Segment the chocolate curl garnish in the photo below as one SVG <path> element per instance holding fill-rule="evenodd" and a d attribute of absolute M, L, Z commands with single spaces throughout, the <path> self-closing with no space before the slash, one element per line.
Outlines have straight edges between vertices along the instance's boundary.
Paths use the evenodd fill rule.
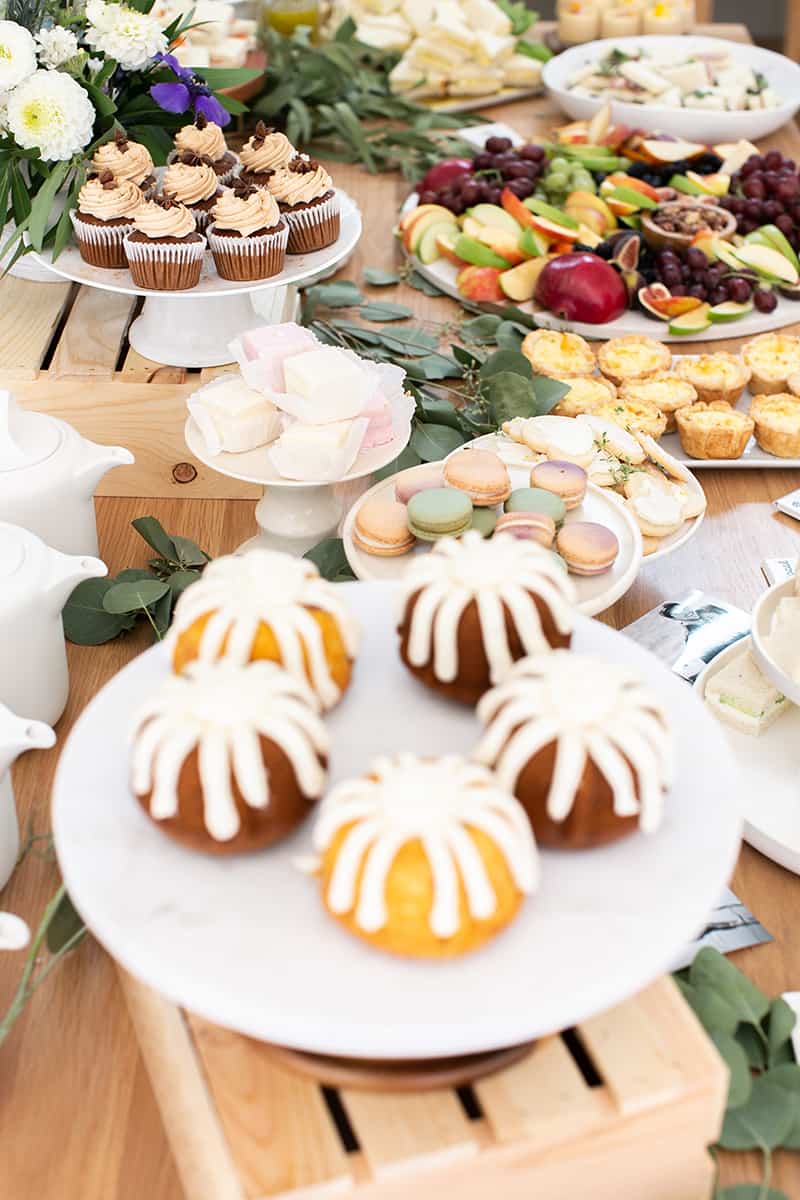
<path fill-rule="evenodd" d="M 259 191 L 259 189 L 253 185 L 243 182 L 239 182 L 232 187 L 232 190 L 237 199 L 245 200 Z"/>
<path fill-rule="evenodd" d="M 208 124 L 208 121 L 204 113 L 198 111 L 196 115 L 194 124 L 197 129 L 202 130 L 206 128 Z"/>
<path fill-rule="evenodd" d="M 255 133 L 252 139 L 252 144 L 254 148 L 259 148 L 268 137 L 275 133 L 274 127 L 267 127 L 263 121 L 259 121 L 256 126 Z"/>
<path fill-rule="evenodd" d="M 180 208 L 185 207 L 172 196 L 166 194 L 154 198 L 152 202 L 154 203 L 167 212 L 173 208 Z"/>
<path fill-rule="evenodd" d="M 104 190 L 114 190 L 118 186 L 117 181 L 110 170 L 105 169 L 96 177 Z"/>
<path fill-rule="evenodd" d="M 195 166 L 207 165 L 213 167 L 213 161 L 209 156 L 200 154 L 190 151 L 184 151 L 177 157 L 176 161 L 186 165 Z"/>
<path fill-rule="evenodd" d="M 114 140 L 118 150 L 121 154 L 127 152 L 129 141 L 127 136 L 121 129 L 116 129 L 114 135 Z"/>
<path fill-rule="evenodd" d="M 301 175 L 312 173 L 319 169 L 319 163 L 315 160 L 297 156 L 288 163 L 288 170 L 294 173 Z"/>

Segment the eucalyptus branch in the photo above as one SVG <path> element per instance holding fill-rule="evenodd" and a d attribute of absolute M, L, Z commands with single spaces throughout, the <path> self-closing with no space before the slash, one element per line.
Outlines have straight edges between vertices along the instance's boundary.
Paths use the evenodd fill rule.
<path fill-rule="evenodd" d="M 47 935 L 48 929 L 65 895 L 65 889 L 63 883 L 47 905 L 26 956 L 21 976 L 10 1005 L 0 1023 L 0 1046 L 8 1035 L 28 1002 L 56 965 L 77 943 L 85 933 L 85 927 L 79 930 L 52 956 L 47 964 L 35 975 L 40 952 Z"/>

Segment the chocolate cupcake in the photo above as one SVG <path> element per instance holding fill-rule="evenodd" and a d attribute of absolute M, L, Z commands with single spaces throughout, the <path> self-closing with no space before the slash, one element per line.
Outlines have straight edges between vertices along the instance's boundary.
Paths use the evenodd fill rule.
<path fill-rule="evenodd" d="M 139 186 L 132 181 L 114 178 L 110 171 L 106 170 L 99 175 L 90 177 L 79 191 L 77 210 L 70 214 L 77 243 L 82 258 L 92 266 L 109 269 L 124 269 L 127 265 L 123 242 L 125 237 L 134 231 L 134 215 L 145 202 Z"/>
<path fill-rule="evenodd" d="M 297 152 L 285 134 L 267 126 L 261 121 L 257 124 L 255 132 L 241 150 L 241 168 L 240 176 L 242 182 L 256 186 L 267 187 L 275 171 L 288 165 Z"/>
<path fill-rule="evenodd" d="M 279 204 L 279 208 L 289 227 L 288 254 L 301 254 L 316 251 L 332 244 L 339 237 L 340 227 L 339 199 L 333 187 L 331 177 L 317 161 L 296 155 L 286 167 L 276 171 L 269 182 L 269 189 Z"/>
<path fill-rule="evenodd" d="M 210 158 L 196 155 L 191 152 L 183 152 L 166 168 L 162 182 L 162 190 L 165 197 L 185 205 L 194 215 L 198 232 L 203 232 L 210 220 L 211 211 L 220 192 L 217 175 Z"/>
<path fill-rule="evenodd" d="M 281 216 L 276 202 L 269 192 L 262 188 L 242 185 L 234 189 L 228 188 L 223 190 L 212 210 L 213 221 L 208 230 L 208 241 L 218 273 L 225 279 L 242 281 L 264 279 L 274 276 L 283 269 L 288 237 L 288 226 Z"/>
<path fill-rule="evenodd" d="M 134 218 L 135 230 L 123 240 L 128 266 L 136 286 L 152 290 L 186 290 L 195 286 L 199 280 L 207 240 L 196 231 L 194 215 L 186 206 L 166 198 L 160 198 L 142 203 Z"/>
<path fill-rule="evenodd" d="M 156 184 L 153 161 L 149 152 L 145 146 L 131 140 L 121 131 L 117 130 L 113 139 L 99 146 L 92 157 L 91 164 L 97 173 L 107 170 L 118 180 L 128 180 L 139 186 L 147 200 L 155 194 Z"/>
<path fill-rule="evenodd" d="M 238 171 L 239 159 L 227 146 L 221 126 L 208 120 L 202 113 L 198 113 L 193 124 L 187 125 L 178 130 L 175 136 L 175 150 L 168 161 L 172 161 L 183 153 L 188 153 L 209 158 L 221 187 L 231 183 Z"/>

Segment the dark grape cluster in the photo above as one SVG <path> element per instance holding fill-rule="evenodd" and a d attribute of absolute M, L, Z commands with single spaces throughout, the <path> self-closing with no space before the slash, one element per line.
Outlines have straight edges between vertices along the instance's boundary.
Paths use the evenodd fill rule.
<path fill-rule="evenodd" d="M 646 162 L 633 162 L 626 171 L 630 176 L 640 179 L 654 187 L 667 187 L 671 178 L 676 174 L 684 174 L 690 170 L 701 175 L 715 174 L 720 168 L 723 160 L 711 150 L 691 160 L 680 160 L 676 162 L 667 164 L 657 164 Z"/>
<path fill-rule="evenodd" d="M 541 146 L 530 143 L 514 148 L 510 139 L 494 136 L 487 139 L 482 150 L 472 159 L 472 172 L 457 177 L 438 190 L 424 190 L 418 199 L 421 204 L 439 204 L 457 215 L 479 203 L 500 204 L 502 191 L 506 187 L 521 200 L 531 196 L 536 189 L 537 182 L 547 167 L 545 151 Z"/>
<path fill-rule="evenodd" d="M 758 311 L 768 313 L 774 310 L 778 300 L 769 288 L 759 287 L 753 273 L 735 273 L 726 263 L 710 261 L 699 247 L 690 246 L 684 249 L 664 249 L 653 254 L 649 267 L 641 268 L 648 281 L 663 283 L 674 296 L 691 296 L 714 305 L 729 301 L 744 303 L 751 299 Z"/>
<path fill-rule="evenodd" d="M 720 204 L 736 216 L 738 232 L 745 235 L 765 224 L 774 224 L 784 234 L 795 249 L 800 249 L 800 181 L 795 161 L 784 157 L 779 150 L 772 150 L 764 155 L 751 155 L 732 177 L 729 194 L 720 198 Z"/>

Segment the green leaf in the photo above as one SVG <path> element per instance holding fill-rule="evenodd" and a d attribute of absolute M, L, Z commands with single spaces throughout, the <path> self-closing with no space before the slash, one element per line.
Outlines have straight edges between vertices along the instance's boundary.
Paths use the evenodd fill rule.
<path fill-rule="evenodd" d="M 304 323 L 308 323 L 312 319 L 313 313 L 318 306 L 325 306 L 330 308 L 351 307 L 363 303 L 363 296 L 356 284 L 351 281 L 346 280 L 317 285 L 307 290 L 305 294 L 304 311 Z"/>
<path fill-rule="evenodd" d="M 437 396 L 431 396 L 420 392 L 417 405 L 419 418 L 426 423 L 449 426 L 461 432 L 462 427 L 458 412 L 448 400 Z"/>
<path fill-rule="evenodd" d="M 480 343 L 494 343 L 499 329 L 503 322 L 499 316 L 487 314 L 461 322 L 460 331 L 465 340 Z"/>
<path fill-rule="evenodd" d="M 410 445 L 423 462 L 437 461 L 445 457 L 464 443 L 465 439 L 464 435 L 457 430 L 444 425 L 428 423 L 417 423 L 412 434 Z"/>
<path fill-rule="evenodd" d="M 461 377 L 463 373 L 461 366 L 450 356 L 439 354 L 432 354 L 412 360 L 401 360 L 398 365 L 404 367 L 411 378 L 415 379 L 432 381 L 444 379 Z"/>
<path fill-rule="evenodd" d="M 794 1057 L 790 1043 L 791 1036 L 796 1024 L 796 1013 L 782 997 L 778 997 L 772 1003 L 768 1014 L 764 1021 L 765 1030 L 767 1035 L 769 1066 L 776 1066 L 781 1062 L 794 1062 Z M 788 1059 L 784 1056 L 787 1049 L 790 1055 Z"/>
<path fill-rule="evenodd" d="M 108 613 L 130 613 L 154 604 L 169 591 L 169 584 L 160 580 L 152 579 L 130 582 L 114 583 L 105 594 L 103 598 L 103 606 Z"/>
<path fill-rule="evenodd" d="M 405 281 L 408 285 L 428 296 L 443 296 L 447 294 L 443 290 L 430 280 L 414 269 L 407 274 Z"/>
<path fill-rule="evenodd" d="M 535 375 L 533 379 L 533 388 L 537 404 L 537 415 L 546 415 L 569 392 L 569 384 L 543 376 Z"/>
<path fill-rule="evenodd" d="M 396 327 L 389 331 L 381 331 L 379 335 L 382 345 L 389 351 L 405 356 L 422 356 L 437 349 L 439 342 L 438 338 L 415 326 Z"/>
<path fill-rule="evenodd" d="M 208 555 L 194 542 L 187 538 L 175 535 L 170 539 L 177 553 L 177 559 L 181 566 L 185 568 L 197 567 L 202 568 L 210 561 Z"/>
<path fill-rule="evenodd" d="M 780 1145 L 793 1126 L 793 1114 L 786 1100 L 786 1091 L 770 1082 L 765 1075 L 754 1080 L 750 1096 L 746 1104 L 726 1112 L 719 1143 L 723 1148 L 733 1150 L 747 1150 L 752 1149 L 771 1150 Z"/>
<path fill-rule="evenodd" d="M 533 376 L 531 365 L 527 358 L 520 353 L 509 350 L 499 350 L 487 358 L 480 369 L 480 380 L 486 380 L 494 375 L 502 373 L 513 373 L 520 376 L 524 379 L 531 380 Z"/>
<path fill-rule="evenodd" d="M 398 272 L 382 270 L 378 268 L 366 267 L 363 272 L 364 279 L 366 283 L 372 286 L 381 287 L 393 285 L 400 282 L 400 276 Z"/>
<path fill-rule="evenodd" d="M 549 61 L 553 56 L 553 52 L 545 43 L 537 41 L 532 42 L 525 39 L 520 39 L 517 43 L 516 48 L 516 52 L 543 63 Z"/>
<path fill-rule="evenodd" d="M 51 954 L 58 954 L 67 943 L 76 938 L 73 946 L 78 944 L 87 931 L 84 922 L 75 909 L 68 894 L 64 892 L 53 914 L 47 927 L 46 938 L 47 948 Z"/>
<path fill-rule="evenodd" d="M 162 597 L 149 608 L 150 615 L 155 628 L 154 633 L 157 641 L 163 639 L 170 625 L 174 603 L 176 598 L 168 583 L 168 589 Z"/>
<path fill-rule="evenodd" d="M 177 571 L 171 573 L 166 581 L 175 600 L 177 600 L 178 596 L 201 577 L 199 570 L 189 570 L 185 569 Z"/>
<path fill-rule="evenodd" d="M 144 568 L 130 568 L 120 571 L 113 580 L 104 580 L 111 585 L 115 583 L 130 582 L 137 582 L 143 580 L 152 580 L 153 577 L 151 572 Z"/>
<path fill-rule="evenodd" d="M 346 580 L 351 580 L 356 578 L 350 566 L 346 556 L 342 539 L 338 538 L 328 538 L 311 548 L 303 557 L 313 562 L 317 567 L 321 576 L 327 580 L 335 582 Z"/>
<path fill-rule="evenodd" d="M 742 1047 L 752 1068 L 758 1070 L 763 1070 L 767 1065 L 767 1049 L 764 1037 L 759 1028 L 751 1024 L 743 1022 L 738 1024 L 735 1030 L 736 1039 Z M 719 1004 L 725 1003 L 719 998 Z"/>
<path fill-rule="evenodd" d="M 159 521 L 155 517 L 148 516 L 132 520 L 132 525 L 149 546 L 153 549 L 163 558 L 169 561 L 177 561 L 178 555 L 174 542 L 164 530 Z"/>
<path fill-rule="evenodd" d="M 117 106 L 115 102 L 108 93 L 94 83 L 84 79 L 77 80 L 86 91 L 98 114 L 102 117 L 108 117 L 114 114 L 117 110 Z"/>
<path fill-rule="evenodd" d="M 114 584 L 108 578 L 92 578 L 83 581 L 74 589 L 62 612 L 65 635 L 70 642 L 81 645 L 100 645 L 114 639 L 130 625 L 122 616 L 110 614 L 103 606 L 104 596 Z"/>
<path fill-rule="evenodd" d="M 523 341 L 527 331 L 516 323 L 511 321 L 502 321 L 498 327 L 495 340 L 499 349 L 505 349 L 519 352 Z"/>
<path fill-rule="evenodd" d="M 729 1090 L 727 1105 L 728 1109 L 739 1107 L 748 1101 L 752 1087 L 752 1077 L 747 1057 L 738 1042 L 728 1033 L 716 1032 L 711 1034 L 711 1039 L 728 1067 L 730 1075 Z"/>
<path fill-rule="evenodd" d="M 536 398 L 531 381 L 511 372 L 503 372 L 489 378 L 483 385 L 483 393 L 489 401 L 491 416 L 496 426 L 515 417 L 528 417 L 538 415 Z"/>
<path fill-rule="evenodd" d="M 333 318 L 330 323 L 334 328 L 357 339 L 362 345 L 369 346 L 381 346 L 382 340 L 380 333 L 369 329 L 354 322 L 343 318 Z"/>
<path fill-rule="evenodd" d="M 714 1200 L 790 1200 L 786 1193 L 758 1184 L 738 1184 L 715 1193 Z"/>
<path fill-rule="evenodd" d="M 711 947 L 705 947 L 698 952 L 690 968 L 690 982 L 697 987 L 707 986 L 723 997 L 739 1013 L 739 1019 L 757 1025 L 770 1009 L 770 1001 L 758 988 L 723 955 Z"/>
<path fill-rule="evenodd" d="M 10 166 L 10 177 L 12 201 L 14 216 L 17 226 L 31 216 L 31 201 L 27 186 L 22 176 L 19 165 L 12 162 Z"/>
<path fill-rule="evenodd" d="M 452 352 L 455 359 L 464 366 L 470 369 L 478 368 L 482 365 L 483 360 L 470 350 L 458 345 L 452 345 Z"/>
<path fill-rule="evenodd" d="M 35 251 L 41 251 L 45 233 L 48 226 L 51 211 L 57 194 L 71 169 L 72 163 L 62 161 L 54 165 L 47 179 L 38 192 L 31 206 L 30 219 L 28 230 L 31 243 Z"/>
<path fill-rule="evenodd" d="M 780 1143 L 782 1147 L 794 1150 L 800 1150 L 800 1067 L 795 1063 L 773 1067 L 760 1077 L 784 1091 L 786 1104 L 792 1115 L 792 1123 L 788 1132 Z"/>
<path fill-rule="evenodd" d="M 406 319 L 413 316 L 413 311 L 408 306 L 379 302 L 373 302 L 362 305 L 360 312 L 361 317 L 366 320 L 385 323 Z"/>
<path fill-rule="evenodd" d="M 382 479 L 391 477 L 399 472 L 418 465 L 422 462 L 420 456 L 409 446 L 402 451 L 400 455 L 385 466 L 374 473 L 373 478 L 376 482 Z"/>
<path fill-rule="evenodd" d="M 224 88 L 233 88 L 249 82 L 258 77 L 262 72 L 257 69 L 243 67 L 239 68 L 214 68 L 205 66 L 198 69 L 199 74 L 214 91 Z"/>

